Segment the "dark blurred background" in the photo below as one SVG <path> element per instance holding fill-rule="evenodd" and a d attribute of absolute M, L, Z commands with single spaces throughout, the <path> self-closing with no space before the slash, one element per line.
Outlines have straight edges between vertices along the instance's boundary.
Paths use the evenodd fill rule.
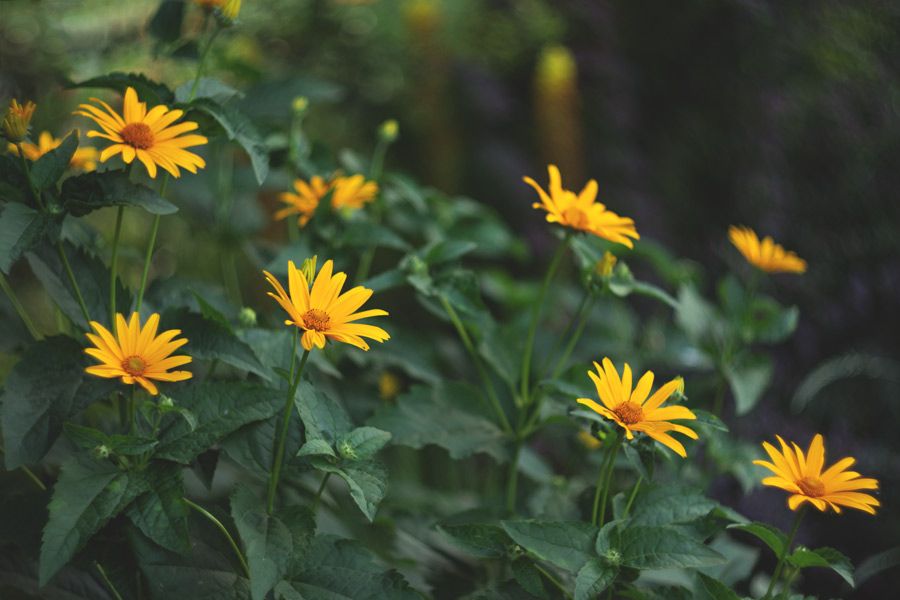
<path fill-rule="evenodd" d="M 324 145 L 370 151 L 379 122 L 396 117 L 402 134 L 388 161 L 391 169 L 405 171 L 447 192 L 464 194 L 496 207 L 541 257 L 552 241 L 540 215 L 530 209 L 533 192 L 520 181 L 526 173 L 544 182 L 547 162 L 559 164 L 568 187 L 579 189 L 589 177 L 599 180 L 602 200 L 614 211 L 633 217 L 641 234 L 702 267 L 707 294 L 720 275 L 741 262 L 725 237 L 729 224 L 744 224 L 771 236 L 809 262 L 806 275 L 772 277 L 769 291 L 785 303 L 799 305 L 802 317 L 795 337 L 777 348 L 775 381 L 754 413 L 733 422 L 742 437 L 754 441 L 776 430 L 799 441 L 823 431 L 833 454 L 857 456 L 860 471 L 883 480 L 881 517 L 816 515 L 805 529 L 803 544 L 836 546 L 858 562 L 900 541 L 900 434 L 900 317 L 900 3 L 880 0 L 793 2 L 770 0 L 613 1 L 591 0 L 244 0 L 241 23 L 215 48 L 209 72 L 248 92 L 243 107 L 271 131 L 288 126 L 292 98 L 309 97 L 308 135 Z M 159 1 L 36 1 L 0 1 L 0 97 L 32 97 L 41 105 L 36 127 L 60 127 L 76 99 L 61 84 L 113 70 L 135 70 L 176 85 L 191 77 L 190 47 L 175 50 L 147 27 Z M 717 492 L 745 514 L 787 527 L 790 517 L 780 494 L 759 490 L 745 497 L 725 485 Z M 862 586 L 856 598 L 882 597 L 897 569 Z M 188 2 L 182 29 L 186 38 L 199 22 L 199 12 Z M 528 274 L 534 265 L 509 266 Z M 818 591 L 827 597 L 829 577 Z"/>

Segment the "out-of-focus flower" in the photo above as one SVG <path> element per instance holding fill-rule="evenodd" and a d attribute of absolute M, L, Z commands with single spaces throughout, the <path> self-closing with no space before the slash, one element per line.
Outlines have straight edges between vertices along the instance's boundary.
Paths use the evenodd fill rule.
<path fill-rule="evenodd" d="M 294 113 L 298 114 L 302 114 L 308 109 L 309 105 L 309 101 L 307 97 L 303 96 L 298 96 L 293 99 L 292 104 L 292 109 Z"/>
<path fill-rule="evenodd" d="M 24 105 L 19 104 L 16 99 L 11 99 L 5 116 L 2 123 L 3 131 L 5 136 L 10 142 L 17 143 L 23 140 L 27 135 L 32 117 L 37 106 L 31 101 L 26 101 Z"/>
<path fill-rule="evenodd" d="M 553 88 L 568 87 L 574 84 L 577 74 L 577 68 L 574 58 L 571 53 L 566 47 L 559 45 L 553 45 L 544 49 L 540 56 L 536 72 L 537 85 L 547 88 Z"/>
<path fill-rule="evenodd" d="M 333 187 L 332 204 L 333 208 L 338 209 L 359 209 L 374 199 L 379 189 L 377 183 L 373 181 L 367 181 L 364 176 L 359 174 L 348 177 L 338 177 L 334 179 L 332 183 Z"/>
<path fill-rule="evenodd" d="M 578 431 L 577 437 L 578 441 L 588 450 L 595 450 L 601 447 L 602 443 L 599 438 L 598 438 L 588 431 L 583 429 Z"/>
<path fill-rule="evenodd" d="M 159 314 L 155 313 L 150 316 L 145 325 L 141 327 L 139 314 L 135 311 L 127 324 L 121 312 L 116 315 L 115 335 L 97 322 L 90 323 L 96 334 L 89 333 L 85 334 L 95 346 L 84 351 L 103 364 L 86 367 L 85 372 L 102 378 L 120 378 L 123 383 L 131 385 L 137 383 L 154 396 L 159 392 L 152 380 L 171 382 L 186 380 L 192 377 L 192 372 L 168 370 L 192 362 L 192 357 L 185 355 L 171 356 L 173 352 L 188 342 L 186 338 L 174 339 L 180 334 L 181 330 L 168 330 L 158 335 Z"/>
<path fill-rule="evenodd" d="M 522 179 L 536 190 L 542 201 L 534 203 L 533 207 L 547 212 L 546 221 L 553 223 L 558 223 L 563 226 L 590 233 L 613 242 L 633 248 L 632 240 L 640 237 L 636 230 L 632 219 L 620 216 L 606 209 L 605 205 L 596 201 L 598 186 L 596 180 L 590 180 L 581 192 L 577 194 L 562 187 L 560 172 L 556 166 L 551 164 L 548 168 L 550 180 L 547 193 L 530 176 Z"/>
<path fill-rule="evenodd" d="M 793 252 L 787 251 L 768 236 L 760 241 L 756 233 L 747 227 L 733 226 L 729 228 L 729 238 L 732 243 L 750 264 L 768 273 L 805 273 L 808 264 Z"/>
<path fill-rule="evenodd" d="M 856 462 L 854 457 L 845 457 L 823 471 L 825 457 L 824 440 L 822 434 L 815 434 L 805 454 L 795 442 L 790 446 L 779 436 L 775 436 L 781 447 L 781 452 L 768 442 L 761 443 L 772 462 L 757 459 L 753 462 L 772 471 L 776 475 L 761 479 L 764 485 L 780 488 L 792 494 L 788 499 L 788 505 L 791 510 L 797 510 L 804 502 L 808 502 L 824 513 L 829 508 L 841 514 L 841 506 L 857 509 L 875 515 L 875 508 L 881 505 L 875 497 L 857 490 L 878 490 L 878 480 L 861 477 L 859 473 L 847 470 Z"/>
<path fill-rule="evenodd" d="M 148 111 L 146 103 L 140 102 L 134 87 L 128 87 L 124 95 L 122 116 L 107 104 L 93 97 L 91 101 L 100 105 L 102 109 L 89 104 L 81 104 L 75 114 L 93 119 L 104 131 L 88 131 L 88 137 L 99 137 L 113 142 L 100 153 L 100 161 L 104 162 L 115 155 L 121 153 L 123 161 L 130 165 L 136 158 L 143 163 L 150 177 L 155 179 L 158 165 L 176 178 L 180 176 L 179 166 L 193 173 L 205 166 L 205 161 L 198 155 L 188 151 L 184 148 L 207 144 L 207 138 L 200 135 L 182 135 L 198 128 L 197 122 L 185 121 L 175 124 L 185 113 L 179 109 L 171 110 L 164 105 L 157 105 Z"/>
<path fill-rule="evenodd" d="M 305 350 L 310 350 L 314 347 L 324 348 L 327 339 L 342 342 L 367 350 L 369 346 L 362 338 L 368 338 L 381 342 L 391 338 L 386 331 L 373 325 L 357 323 L 360 319 L 389 315 L 385 310 L 375 309 L 356 312 L 372 295 L 372 290 L 359 285 L 346 292 L 340 293 L 347 278 L 344 272 L 333 274 L 333 260 L 327 260 L 311 285 L 301 269 L 297 269 L 292 260 L 288 262 L 289 295 L 278 280 L 269 272 L 263 271 L 266 279 L 276 292 L 267 292 L 288 314 L 290 318 L 284 321 L 286 325 L 295 326 L 302 330 L 301 343 Z"/>
<path fill-rule="evenodd" d="M 389 401 L 394 399 L 399 393 L 401 389 L 401 381 L 399 377 L 390 371 L 385 371 L 380 374 L 378 381 L 379 396 L 382 400 Z"/>
<path fill-rule="evenodd" d="M 595 268 L 597 275 L 603 278 L 608 278 L 612 275 L 613 269 L 617 262 L 617 257 L 607 250 L 601 259 L 596 263 Z"/>
<path fill-rule="evenodd" d="M 20 144 L 23 152 L 26 158 L 32 161 L 36 160 L 48 152 L 55 149 L 62 143 L 62 139 L 53 137 L 50 133 L 45 131 L 40 134 L 38 138 L 38 144 L 34 144 L 29 142 L 23 142 Z M 98 153 L 96 148 L 88 146 L 77 148 L 72 157 L 70 163 L 71 168 L 88 172 L 96 170 Z M 10 143 L 8 148 L 11 153 L 18 154 L 18 145 Z"/>
<path fill-rule="evenodd" d="M 331 206 L 336 210 L 342 210 L 351 211 L 359 209 L 374 199 L 378 191 L 378 184 L 373 181 L 367 181 L 363 175 L 358 174 L 349 177 L 337 176 L 327 183 L 321 176 L 313 176 L 308 182 L 301 179 L 294 180 L 294 188 L 296 193 L 286 192 L 279 194 L 279 200 L 287 205 L 275 213 L 274 218 L 279 221 L 293 215 L 298 215 L 298 225 L 303 228 L 317 211 L 320 201 L 331 191 Z"/>
<path fill-rule="evenodd" d="M 669 448 L 682 457 L 686 458 L 686 451 L 683 445 L 668 432 L 680 433 L 692 439 L 698 439 L 697 433 L 688 427 L 670 422 L 674 420 L 696 420 L 694 413 L 684 406 L 676 405 L 663 407 L 662 405 L 683 383 L 678 379 L 674 379 L 666 383 L 650 396 L 655 374 L 651 371 L 645 372 L 632 391 L 632 372 L 629 364 L 625 363 L 621 379 L 610 359 L 604 357 L 602 366 L 596 362 L 593 363 L 597 373 L 588 370 L 588 374 L 594 383 L 602 405 L 591 399 L 580 398 L 576 401 L 604 417 L 613 421 L 625 430 L 626 437 L 631 440 L 635 431 L 642 432 Z"/>
<path fill-rule="evenodd" d="M 394 141 L 397 139 L 399 132 L 399 123 L 394 119 L 389 119 L 381 124 L 379 128 L 379 136 L 381 140 L 389 143 Z"/>
<path fill-rule="evenodd" d="M 237 20 L 241 9 L 241 0 L 226 0 L 221 8 L 221 13 L 224 18 L 231 23 Z"/>

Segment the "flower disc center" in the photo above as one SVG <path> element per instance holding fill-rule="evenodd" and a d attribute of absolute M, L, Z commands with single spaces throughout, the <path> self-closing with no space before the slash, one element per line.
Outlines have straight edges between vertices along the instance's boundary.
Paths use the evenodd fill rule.
<path fill-rule="evenodd" d="M 819 497 L 825 494 L 825 487 L 823 483 L 817 479 L 810 477 L 805 477 L 796 483 L 803 493 L 803 494 L 809 497 Z"/>
<path fill-rule="evenodd" d="M 625 425 L 631 425 L 643 421 L 643 414 L 641 406 L 631 401 L 627 401 L 619 404 L 613 411 Z"/>
<path fill-rule="evenodd" d="M 135 376 L 139 376 L 143 374 L 147 366 L 147 365 L 143 358 L 135 355 L 131 355 L 122 361 L 122 368 L 130 375 Z"/>
<path fill-rule="evenodd" d="M 330 317 L 325 311 L 318 309 L 310 309 L 301 316 L 305 326 L 309 329 L 321 332 L 326 331 L 330 324 Z"/>
<path fill-rule="evenodd" d="M 129 123 L 119 133 L 125 144 L 129 145 L 137 149 L 141 149 L 145 150 L 153 146 L 155 140 L 153 132 L 149 126 L 143 123 Z"/>

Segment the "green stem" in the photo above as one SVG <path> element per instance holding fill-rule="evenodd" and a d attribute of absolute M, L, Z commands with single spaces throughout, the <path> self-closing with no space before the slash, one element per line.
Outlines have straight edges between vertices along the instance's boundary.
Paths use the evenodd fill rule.
<path fill-rule="evenodd" d="M 115 318 L 117 312 L 116 295 L 116 287 L 118 264 L 118 250 L 124 211 L 124 206 L 120 205 L 117 210 L 113 240 L 110 267 L 110 300 L 109 304 L 110 312 L 110 325 L 114 327 L 116 319 Z"/>
<path fill-rule="evenodd" d="M 250 574 L 249 567 L 244 557 L 234 539 L 223 524 L 212 514 L 201 506 L 184 497 L 183 501 L 189 506 L 209 520 L 224 534 L 237 557 L 243 569 L 245 576 L 249 578 Z"/>
<path fill-rule="evenodd" d="M 443 295 L 439 295 L 441 304 L 457 331 L 459 336 L 470 356 L 483 383 L 487 397 L 504 431 L 510 434 L 513 430 L 496 394 L 492 381 L 465 327 L 456 311 Z"/>
<path fill-rule="evenodd" d="M 594 296 L 588 293 L 577 316 L 575 328 L 563 353 L 552 372 L 551 378 L 557 378 L 566 366 L 570 357 L 581 337 L 587 324 L 593 305 Z"/>
<path fill-rule="evenodd" d="M 329 472 L 324 475 L 320 485 L 316 493 L 312 508 L 313 516 L 315 514 L 320 503 L 322 495 L 330 478 L 331 473 Z"/>
<path fill-rule="evenodd" d="M 795 537 L 798 531 L 801 522 L 805 513 L 805 505 L 797 510 L 791 530 L 775 569 L 772 578 L 765 594 L 762 600 L 768 600 L 773 592 L 777 582 L 780 578 L 783 570 L 785 561 L 791 549 Z"/>
<path fill-rule="evenodd" d="M 615 459 L 623 439 L 621 431 L 617 436 L 611 447 L 608 451 L 608 457 L 597 483 L 597 487 L 595 491 L 594 504 L 592 514 L 592 524 L 596 526 L 602 526 L 605 520 L 606 509 L 610 486 L 615 464 Z M 602 488 L 602 498 L 601 495 L 601 486 Z"/>
<path fill-rule="evenodd" d="M 310 354 L 310 350 L 305 350 L 299 365 L 296 375 L 294 375 L 294 366 L 296 359 L 296 343 L 298 335 L 295 330 L 292 352 L 291 365 L 291 382 L 283 411 L 281 428 L 275 451 L 273 468 L 269 482 L 267 498 L 267 514 L 272 514 L 274 507 L 274 502 L 283 461 L 287 434 L 293 409 L 295 394 L 303 373 L 304 368 Z"/>
<path fill-rule="evenodd" d="M 562 593 L 564 597 L 569 599 L 573 597 L 572 596 L 559 580 L 556 578 L 538 563 L 534 561 L 535 568 Z"/>
<path fill-rule="evenodd" d="M 24 465 L 20 467 L 27 476 L 43 491 L 47 491 L 47 489 L 43 482 L 26 466 Z M 5 450 L 0 445 L 0 455 L 5 455 Z"/>
<path fill-rule="evenodd" d="M 533 309 L 531 322 L 526 341 L 521 370 L 521 385 L 520 400 L 523 406 L 528 404 L 531 364 L 536 332 L 542 308 L 551 282 L 558 268 L 567 247 L 571 234 L 567 232 L 557 248 L 550 262 L 537 299 Z"/>
<path fill-rule="evenodd" d="M 104 582 L 111 592 L 116 600 L 122 600 L 122 597 L 111 581 L 107 575 L 105 571 L 99 562 L 95 561 L 94 564 Z"/>
<path fill-rule="evenodd" d="M 199 58 L 197 70 L 190 92 L 188 102 L 192 101 L 195 97 L 203 72 L 203 68 L 209 52 L 213 44 L 221 29 L 217 24 L 209 38 Z"/>
<path fill-rule="evenodd" d="M 507 480 L 506 495 L 506 505 L 507 511 L 511 514 L 515 514 L 515 508 L 517 495 L 518 465 L 520 455 L 524 440 L 519 437 L 515 443 L 513 456 L 510 462 Z"/>
<path fill-rule="evenodd" d="M 643 481 L 643 475 L 641 475 L 636 482 L 630 494 L 623 513 L 623 517 L 627 517 L 630 511 L 632 505 Z"/>
<path fill-rule="evenodd" d="M 18 315 L 23 322 L 27 330 L 35 341 L 42 339 L 42 335 L 39 332 L 9 283 L 1 271 L 0 274 L 0 285 Z"/>
<path fill-rule="evenodd" d="M 56 244 L 57 251 L 63 264 L 79 305 L 87 327 L 89 327 L 91 320 L 91 318 L 82 294 L 78 283 L 75 277 L 68 259 L 63 248 L 62 244 L 59 240 Z"/>
<path fill-rule="evenodd" d="M 24 173 L 31 193 L 41 211 L 44 212 L 47 210 L 40 193 L 37 189 L 32 179 L 29 165 L 20 142 L 17 142 L 16 145 Z"/>
<path fill-rule="evenodd" d="M 160 215 L 156 215 L 152 225 L 149 242 L 146 250 L 140 285 L 136 305 L 136 311 L 140 312 L 145 291 L 152 257 L 154 250 L 161 217 Z M 164 195 L 167 182 L 168 182 L 168 174 L 165 174 L 161 186 L 160 196 Z"/>
<path fill-rule="evenodd" d="M 136 418 L 135 386 L 132 384 L 127 406 L 127 417 L 129 434 L 134 435 L 136 430 Z"/>

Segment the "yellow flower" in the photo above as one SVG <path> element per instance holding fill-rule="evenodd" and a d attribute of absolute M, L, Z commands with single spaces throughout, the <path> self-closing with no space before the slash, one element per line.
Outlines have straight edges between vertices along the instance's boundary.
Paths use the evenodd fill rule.
<path fill-rule="evenodd" d="M 89 104 L 81 104 L 75 114 L 93 119 L 104 131 L 88 131 L 88 137 L 99 137 L 114 142 L 100 153 L 100 161 L 104 162 L 120 152 L 124 163 L 131 164 L 136 157 L 144 164 L 150 177 L 155 179 L 158 165 L 176 178 L 180 176 L 179 166 L 193 173 L 205 166 L 205 161 L 199 156 L 184 149 L 189 147 L 207 144 L 207 138 L 200 135 L 182 135 L 198 128 L 197 123 L 188 120 L 174 125 L 185 113 L 180 109 L 172 110 L 163 105 L 157 105 L 148 111 L 146 103 L 140 102 L 134 88 L 128 87 L 124 95 L 123 112 L 121 116 L 107 104 L 95 98 L 90 99 L 102 107 L 105 111 Z"/>
<path fill-rule="evenodd" d="M 692 439 L 697 439 L 698 435 L 690 428 L 670 422 L 672 420 L 692 420 L 697 418 L 693 412 L 681 405 L 660 407 L 678 388 L 681 383 L 679 377 L 668 382 L 650 396 L 654 378 L 653 372 L 649 371 L 644 374 L 632 391 L 632 374 L 630 366 L 626 362 L 621 379 L 612 362 L 608 358 L 604 358 L 602 367 L 596 362 L 592 363 L 598 372 L 587 371 L 595 386 L 603 406 L 591 399 L 579 398 L 577 402 L 613 421 L 623 428 L 628 439 L 633 439 L 633 431 L 644 432 L 652 438 L 671 449 L 682 457 L 686 457 L 686 452 L 682 444 L 667 432 L 675 432 L 683 434 Z"/>
<path fill-rule="evenodd" d="M 523 177 L 524 182 L 536 189 L 542 202 L 533 204 L 534 208 L 546 210 L 546 221 L 590 233 L 615 243 L 620 243 L 632 249 L 634 243 L 628 238 L 639 239 L 639 235 L 636 230 L 632 219 L 620 216 L 606 209 L 604 204 L 596 202 L 598 187 L 596 180 L 590 180 L 581 192 L 577 194 L 562 187 L 560 172 L 555 165 L 548 165 L 550 181 L 547 194 L 531 177 Z"/>
<path fill-rule="evenodd" d="M 390 339 L 389 333 L 378 327 L 354 322 L 364 318 L 389 315 L 385 310 L 375 309 L 356 312 L 372 295 L 372 290 L 359 285 L 341 294 L 347 275 L 342 272 L 333 275 L 333 260 L 327 260 L 322 267 L 311 286 L 302 271 L 290 260 L 288 264 L 288 277 L 290 296 L 286 292 L 280 282 L 267 271 L 263 271 L 267 281 L 271 284 L 276 293 L 268 292 L 290 316 L 285 325 L 293 325 L 303 330 L 301 343 L 307 351 L 314 347 L 323 348 L 327 339 L 350 344 L 367 351 L 370 347 L 362 338 L 366 337 L 381 342 Z"/>
<path fill-rule="evenodd" d="M 586 448 L 589 450 L 596 450 L 602 446 L 602 442 L 588 431 L 583 429 L 578 431 L 577 437 L 578 441 Z"/>
<path fill-rule="evenodd" d="M 90 323 L 97 335 L 90 333 L 85 334 L 95 347 L 87 348 L 85 352 L 103 363 L 85 368 L 87 373 L 104 378 L 120 378 L 123 383 L 131 385 L 138 383 L 152 395 L 157 395 L 158 389 L 151 380 L 171 382 L 186 380 L 192 377 L 192 372 L 168 370 L 192 362 L 192 357 L 184 355 L 171 356 L 173 352 L 188 342 L 185 338 L 175 339 L 182 331 L 169 330 L 157 335 L 160 314 L 153 313 L 142 328 L 139 314 L 134 312 L 127 324 L 121 312 L 116 314 L 116 336 L 94 320 Z"/>
<path fill-rule="evenodd" d="M 752 461 L 776 474 L 761 480 L 764 485 L 780 488 L 793 494 L 788 498 L 788 507 L 794 511 L 805 502 L 809 502 L 819 510 L 825 512 L 829 507 L 837 513 L 841 513 L 841 506 L 857 509 L 875 515 L 875 508 L 881 505 L 876 498 L 857 490 L 878 490 L 878 483 L 875 479 L 861 478 L 860 473 L 846 470 L 856 462 L 852 457 L 843 458 L 823 471 L 825 456 L 823 435 L 816 433 L 805 454 L 795 442 L 790 447 L 780 436 L 776 436 L 781 448 L 780 452 L 771 444 L 763 441 L 762 445 L 772 462 L 758 460 Z"/>
<path fill-rule="evenodd" d="M 24 154 L 27 159 L 34 161 L 50 151 L 55 149 L 62 143 L 62 139 L 53 137 L 50 133 L 45 131 L 40 134 L 38 140 L 38 144 L 34 144 L 29 142 L 22 142 L 21 146 Z M 76 149 L 70 161 L 70 167 L 74 169 L 90 172 L 96 170 L 98 154 L 96 148 L 89 147 L 80 147 Z M 10 143 L 8 146 L 9 151 L 18 156 L 18 145 Z"/>
<path fill-rule="evenodd" d="M 378 384 L 379 394 L 382 400 L 392 400 L 398 395 L 401 389 L 401 380 L 393 373 L 389 371 L 384 371 L 379 375 Z"/>
<path fill-rule="evenodd" d="M 601 259 L 595 265 L 595 270 L 598 275 L 604 278 L 608 278 L 611 277 L 613 270 L 617 262 L 617 257 L 608 251 L 606 251 Z"/>
<path fill-rule="evenodd" d="M 350 177 L 336 176 L 329 183 L 319 176 L 314 176 L 307 182 L 301 179 L 295 179 L 294 186 L 296 193 L 284 192 L 279 194 L 279 200 L 288 205 L 275 213 L 274 218 L 279 221 L 293 215 L 298 215 L 298 225 L 303 228 L 312 217 L 317 209 L 321 200 L 331 191 L 331 206 L 337 210 L 355 210 L 361 208 L 367 203 L 372 201 L 377 193 L 379 187 L 375 181 L 366 181 L 364 176 L 359 174 Z"/>
<path fill-rule="evenodd" d="M 236 20 L 241 10 L 241 0 L 226 0 L 222 6 L 221 11 L 226 20 L 232 22 Z"/>
<path fill-rule="evenodd" d="M 9 105 L 7 112 L 2 123 L 4 134 L 10 142 L 19 142 L 26 137 L 36 105 L 32 101 L 27 101 L 24 105 L 20 105 L 16 99 L 11 99 Z"/>
<path fill-rule="evenodd" d="M 749 263 L 758 268 L 769 273 L 787 272 L 792 273 L 805 273 L 808 264 L 793 252 L 787 251 L 780 245 L 774 242 L 772 238 L 768 236 L 761 241 L 753 230 L 746 227 L 730 226 L 729 231 L 729 237 L 732 244 L 736 247 Z"/>

